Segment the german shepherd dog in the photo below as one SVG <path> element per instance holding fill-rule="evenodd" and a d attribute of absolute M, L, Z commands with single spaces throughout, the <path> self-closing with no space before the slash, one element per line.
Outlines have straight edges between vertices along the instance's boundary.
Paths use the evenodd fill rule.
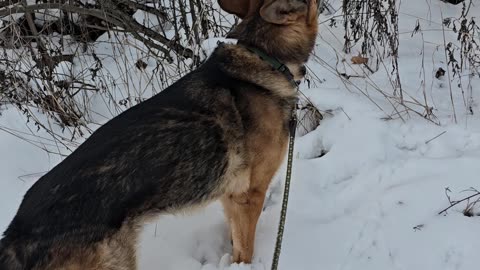
<path fill-rule="evenodd" d="M 283 161 L 288 143 L 288 125 L 292 109 L 296 100 L 296 90 L 290 79 L 249 48 L 254 48 L 286 65 L 296 81 L 304 75 L 304 65 L 313 49 L 317 32 L 317 6 L 315 0 L 219 0 L 223 9 L 242 18 L 242 22 L 230 33 L 230 37 L 238 39 L 238 44 L 220 44 L 202 65 L 154 97 L 127 110 L 111 120 L 97 130 L 69 156 L 40 179 L 27 191 L 16 215 L 5 232 L 0 243 L 0 270 L 99 269 L 136 270 L 136 245 L 139 232 L 146 219 L 162 214 L 175 213 L 202 206 L 219 198 L 223 204 L 233 240 L 233 261 L 250 263 L 252 259 L 256 226 L 270 181 Z"/>

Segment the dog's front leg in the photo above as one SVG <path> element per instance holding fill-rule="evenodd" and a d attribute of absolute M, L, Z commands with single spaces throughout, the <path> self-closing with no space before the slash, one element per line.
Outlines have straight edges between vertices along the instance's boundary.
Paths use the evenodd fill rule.
<path fill-rule="evenodd" d="M 225 210 L 226 215 L 229 221 L 230 225 L 233 244 L 233 262 L 240 263 L 240 262 L 251 263 L 254 249 L 255 234 L 257 222 L 262 210 L 266 192 L 266 188 L 262 189 L 253 188 L 241 194 L 227 194 L 221 199 Z"/>

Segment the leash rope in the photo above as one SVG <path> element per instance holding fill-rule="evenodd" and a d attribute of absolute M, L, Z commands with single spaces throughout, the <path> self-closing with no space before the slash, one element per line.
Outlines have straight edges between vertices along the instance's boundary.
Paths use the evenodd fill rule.
<path fill-rule="evenodd" d="M 296 134 L 297 118 L 295 108 L 293 108 L 291 118 L 289 124 L 289 131 L 290 133 L 289 138 L 289 142 L 288 155 L 286 176 L 285 183 L 280 219 L 274 252 L 272 265 L 271 270 L 277 270 L 279 262 L 284 231 L 287 212 L 288 201 L 290 188 L 291 177 L 293 162 L 294 146 L 295 132 Z"/>

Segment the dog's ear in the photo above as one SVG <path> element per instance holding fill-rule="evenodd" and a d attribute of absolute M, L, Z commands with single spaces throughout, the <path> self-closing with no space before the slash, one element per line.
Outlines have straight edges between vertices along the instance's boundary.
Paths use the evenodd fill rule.
<path fill-rule="evenodd" d="M 263 19 L 268 22 L 275 24 L 284 25 L 288 25 L 296 22 L 300 17 L 304 17 L 309 15 L 309 10 L 316 1 L 314 0 L 266 0 L 260 10 L 260 14 Z"/>
<path fill-rule="evenodd" d="M 218 0 L 218 2 L 221 8 L 227 12 L 236 15 L 242 19 L 249 13 L 250 5 L 251 0 Z"/>

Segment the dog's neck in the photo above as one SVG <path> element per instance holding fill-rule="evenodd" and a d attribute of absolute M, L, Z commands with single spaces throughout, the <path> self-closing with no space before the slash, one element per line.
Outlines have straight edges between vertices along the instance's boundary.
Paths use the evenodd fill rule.
<path fill-rule="evenodd" d="M 290 65 L 287 63 L 283 64 L 288 67 L 289 72 L 293 75 L 293 80 L 285 75 L 280 71 L 273 68 L 273 65 L 266 61 L 261 59 L 257 54 L 252 52 L 244 46 L 240 45 L 228 44 L 223 43 L 218 45 L 211 57 L 216 59 L 218 68 L 232 77 L 258 85 L 272 92 L 273 94 L 282 98 L 291 98 L 296 97 L 296 84 L 291 83 L 304 77 L 300 72 L 301 68 L 299 65 Z"/>
<path fill-rule="evenodd" d="M 266 62 L 272 66 L 272 68 L 278 71 L 284 75 L 292 84 L 295 87 L 299 86 L 298 85 L 297 80 L 296 82 L 295 77 L 290 70 L 289 67 L 281 62 L 276 58 L 267 54 L 267 53 L 260 49 L 255 47 L 249 46 L 243 46 L 246 48 L 251 52 L 255 54 L 262 60 Z"/>

